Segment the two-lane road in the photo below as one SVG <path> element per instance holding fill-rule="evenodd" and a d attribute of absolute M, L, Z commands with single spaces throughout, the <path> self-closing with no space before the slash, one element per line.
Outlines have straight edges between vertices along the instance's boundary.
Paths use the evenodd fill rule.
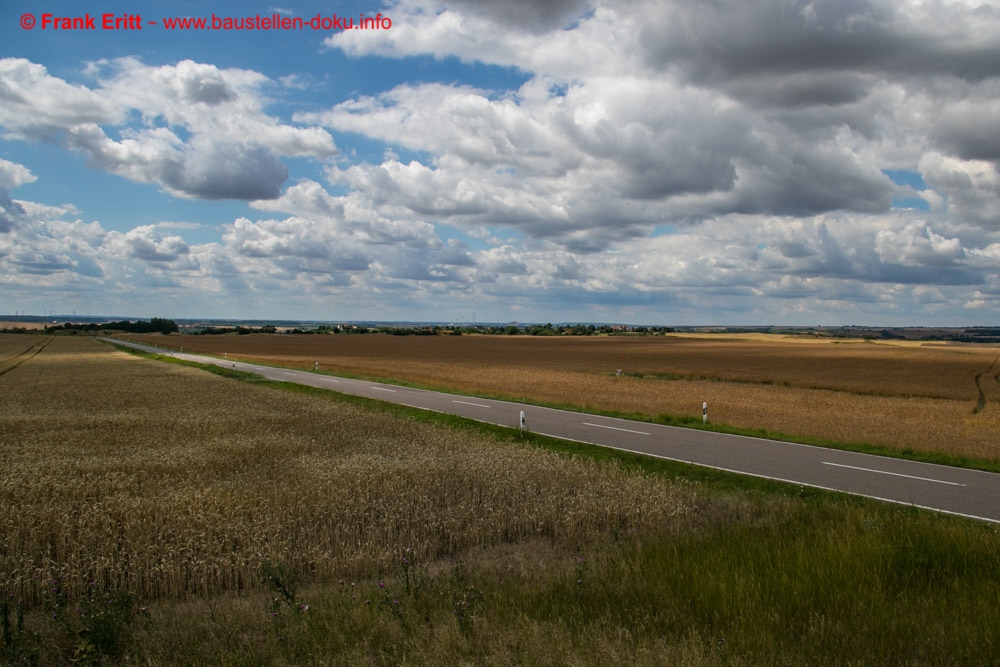
<path fill-rule="evenodd" d="M 471 397 L 331 376 L 300 370 L 283 369 L 180 352 L 117 340 L 113 343 L 192 361 L 254 373 L 272 380 L 291 382 L 464 417 L 484 422 L 517 428 L 523 411 L 527 428 L 533 432 L 738 473 L 864 496 L 989 521 L 1000 522 L 1000 474 L 990 473 L 770 440 L 652 424 L 496 400 Z"/>

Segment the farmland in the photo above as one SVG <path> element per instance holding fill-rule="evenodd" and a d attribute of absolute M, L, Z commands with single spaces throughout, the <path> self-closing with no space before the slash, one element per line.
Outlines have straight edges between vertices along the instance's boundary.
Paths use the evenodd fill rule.
<path fill-rule="evenodd" d="M 663 525 L 689 511 L 692 501 L 676 491 L 644 479 L 517 447 L 498 448 L 491 440 L 390 419 L 348 406 L 329 404 L 239 384 L 195 370 L 145 362 L 89 340 L 58 338 L 34 359 L 2 377 L 0 439 L 3 443 L 4 550 L 0 570 L 7 575 L 3 587 L 32 602 L 42 593 L 37 577 L 69 577 L 66 587 L 78 595 L 86 582 L 118 586 L 128 583 L 145 597 L 183 597 L 258 586 L 260 562 L 293 555 L 288 563 L 323 580 L 352 575 L 373 565 L 384 568 L 407 545 L 435 557 L 474 547 L 539 535 L 585 540 L 589 534 Z"/>
<path fill-rule="evenodd" d="M 318 361 L 321 371 L 400 381 L 449 390 L 592 410 L 657 417 L 661 415 L 697 417 L 707 401 L 713 422 L 742 428 L 849 443 L 867 443 L 898 450 L 908 449 L 996 461 L 1000 458 L 1000 348 L 993 346 L 927 344 L 905 341 L 838 340 L 774 336 L 699 336 L 572 338 L 541 338 L 486 336 L 301 336 L 279 335 L 219 336 L 152 336 L 132 338 L 188 350 L 275 365 L 310 368 Z"/>
<path fill-rule="evenodd" d="M 999 660 L 1000 629 L 995 622 L 1000 544 L 995 526 L 803 489 L 781 487 L 691 482 L 686 467 L 572 445 L 557 448 L 540 438 L 499 436 L 477 427 L 444 425 L 431 416 L 311 391 L 131 356 L 85 337 L 0 336 L 2 360 L 22 358 L 0 377 L 0 601 L 4 613 L 0 663 L 36 664 L 123 662 L 130 664 L 691 664 L 991 664 Z M 26 609 L 23 630 L 13 607 Z"/>

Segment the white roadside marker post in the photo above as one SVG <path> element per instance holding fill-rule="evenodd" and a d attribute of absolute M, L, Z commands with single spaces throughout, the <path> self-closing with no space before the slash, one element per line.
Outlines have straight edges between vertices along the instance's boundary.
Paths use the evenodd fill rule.
<path fill-rule="evenodd" d="M 703 402 L 703 424 L 707 424 L 707 412 L 708 414 L 707 406 L 707 402 Z"/>
<path fill-rule="evenodd" d="M 317 361 L 315 362 L 314 363 L 314 371 L 318 371 L 318 361 Z"/>
<path fill-rule="evenodd" d="M 525 411 L 520 411 L 520 431 L 522 432 L 526 431 Z"/>

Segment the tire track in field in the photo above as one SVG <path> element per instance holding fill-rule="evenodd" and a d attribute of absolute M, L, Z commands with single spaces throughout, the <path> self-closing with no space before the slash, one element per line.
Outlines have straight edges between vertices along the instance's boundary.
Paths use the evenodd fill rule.
<path fill-rule="evenodd" d="M 1 376 L 13 370 L 23 363 L 38 355 L 54 338 L 48 337 L 43 340 L 33 345 L 23 352 L 8 358 L 0 362 L 0 376 Z"/>
<path fill-rule="evenodd" d="M 981 383 L 982 376 L 991 372 L 997 364 L 1000 357 L 997 357 L 988 369 L 976 375 L 974 379 L 976 387 L 978 391 L 978 399 L 977 404 L 973 411 L 973 414 L 980 414 L 985 408 L 987 399 Z M 997 382 L 1000 383 L 1000 373 L 993 376 Z"/>

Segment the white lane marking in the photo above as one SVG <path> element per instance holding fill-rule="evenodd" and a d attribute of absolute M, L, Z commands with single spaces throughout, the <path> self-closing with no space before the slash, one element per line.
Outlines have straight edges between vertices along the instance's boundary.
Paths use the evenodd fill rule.
<path fill-rule="evenodd" d="M 336 383 L 340 382 L 338 380 L 329 378 L 321 378 L 323 381 Z"/>
<path fill-rule="evenodd" d="M 458 400 L 454 400 L 451 402 L 467 405 L 479 407 L 484 408 L 490 408 L 491 406 L 483 404 L 474 403 L 465 401 Z"/>
<path fill-rule="evenodd" d="M 580 440 L 557 434 L 538 432 L 539 435 L 546 435 L 552 437 L 641 455 L 659 459 L 675 461 L 692 465 L 753 477 L 772 480 L 784 483 L 847 494 L 926 510 L 950 515 L 958 516 L 1000 524 L 1000 518 L 968 514 L 891 498 L 856 492 L 833 487 L 829 487 L 803 481 L 749 472 L 733 468 L 727 468 L 696 461 L 636 450 Z M 975 472 L 968 469 L 962 471 Z"/>
<path fill-rule="evenodd" d="M 589 426 L 602 428 L 620 431 L 638 434 L 645 435 L 651 435 L 647 432 L 645 432 L 622 428 L 610 426 L 585 422 L 582 424 Z"/>
<path fill-rule="evenodd" d="M 373 389 L 387 392 L 396 393 L 396 390 L 379 387 L 374 386 L 370 386 L 371 389 Z"/>
<path fill-rule="evenodd" d="M 966 485 L 964 484 L 929 478 L 915 476 L 860 467 L 823 461 L 823 464 L 839 467 L 888 475 L 938 483 L 949 485 L 965 487 Z"/>

